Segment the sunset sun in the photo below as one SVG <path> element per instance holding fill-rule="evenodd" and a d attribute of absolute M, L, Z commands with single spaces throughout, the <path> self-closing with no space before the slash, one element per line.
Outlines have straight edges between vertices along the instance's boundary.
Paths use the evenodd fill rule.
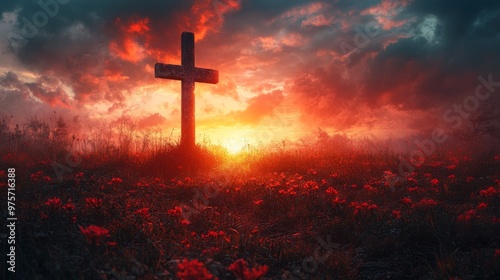
<path fill-rule="evenodd" d="M 240 154 L 240 153 L 244 151 L 245 147 L 247 146 L 247 142 L 245 139 L 239 138 L 232 138 L 220 144 L 226 149 L 226 150 L 229 154 L 234 155 Z"/>

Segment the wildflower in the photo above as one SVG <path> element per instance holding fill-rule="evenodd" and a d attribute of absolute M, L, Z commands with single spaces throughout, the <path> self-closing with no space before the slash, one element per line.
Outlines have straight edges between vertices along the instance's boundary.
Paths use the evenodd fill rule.
<path fill-rule="evenodd" d="M 412 202 L 411 198 L 406 197 L 402 199 L 402 202 L 405 204 L 412 204 Z"/>
<path fill-rule="evenodd" d="M 343 204 L 347 201 L 346 200 L 342 200 L 337 196 L 338 197 L 334 197 L 336 198 L 332 200 L 332 202 L 334 205 L 338 205 Z"/>
<path fill-rule="evenodd" d="M 177 206 L 167 211 L 167 214 L 173 217 L 180 217 L 182 214 L 182 208 Z"/>
<path fill-rule="evenodd" d="M 183 219 L 180 221 L 181 225 L 186 226 L 190 224 L 190 220 L 189 222 L 187 219 Z"/>
<path fill-rule="evenodd" d="M 477 207 L 478 210 L 486 209 L 488 206 L 488 204 L 483 202 L 481 202 Z"/>
<path fill-rule="evenodd" d="M 416 178 L 410 177 L 406 180 L 411 183 L 415 183 L 415 184 L 419 182 L 415 179 Z"/>
<path fill-rule="evenodd" d="M 456 178 L 455 174 L 452 174 L 448 176 L 448 179 L 453 181 L 453 180 L 457 179 Z"/>
<path fill-rule="evenodd" d="M 329 187 L 326 191 L 326 193 L 331 195 L 334 196 L 338 196 L 339 192 L 335 188 L 331 187 Z"/>
<path fill-rule="evenodd" d="M 498 155 L 495 155 L 494 160 L 496 161 L 500 161 L 500 154 L 496 154 Z"/>
<path fill-rule="evenodd" d="M 472 210 L 467 211 L 463 214 L 458 216 L 457 220 L 460 221 L 465 221 L 465 222 L 469 221 L 475 216 L 476 212 L 476 210 L 474 209 L 470 209 Z"/>
<path fill-rule="evenodd" d="M 481 196 L 486 197 L 491 197 L 496 196 L 494 195 L 498 193 L 497 192 L 493 186 L 490 186 L 489 188 L 485 190 L 481 190 L 480 193 Z"/>
<path fill-rule="evenodd" d="M 47 206 L 54 210 L 57 209 L 59 209 L 62 205 L 60 198 L 54 197 L 55 198 L 48 199 L 45 203 Z"/>
<path fill-rule="evenodd" d="M 109 231 L 106 229 L 98 226 L 92 225 L 91 225 L 86 228 L 84 228 L 81 226 L 79 226 L 80 230 L 84 235 L 90 243 L 94 243 L 98 245 L 104 238 L 109 236 Z"/>
<path fill-rule="evenodd" d="M 63 206 L 62 207 L 65 211 L 69 212 L 74 210 L 77 207 L 72 203 L 69 202 Z"/>
<path fill-rule="evenodd" d="M 456 169 L 456 165 L 454 164 L 450 165 L 449 164 L 446 168 L 449 170 L 453 170 Z"/>
<path fill-rule="evenodd" d="M 191 248 L 191 244 L 189 240 L 188 239 L 184 239 L 179 242 L 183 245 L 185 245 L 183 246 L 187 249 Z"/>
<path fill-rule="evenodd" d="M 355 215 L 359 214 L 360 211 L 368 211 L 375 210 L 379 208 L 377 204 L 371 204 L 367 202 L 351 202 L 349 206 L 354 208 L 353 214 L 354 213 Z"/>
<path fill-rule="evenodd" d="M 135 215 L 142 216 L 142 218 L 146 218 L 150 217 L 149 208 L 145 207 L 140 209 L 139 209 L 134 212 Z"/>
<path fill-rule="evenodd" d="M 367 184 L 363 186 L 363 188 L 368 191 L 373 191 L 374 189 L 371 185 Z"/>
<path fill-rule="evenodd" d="M 261 199 L 253 202 L 255 203 L 253 204 L 257 205 L 261 205 L 263 202 L 263 200 Z"/>
<path fill-rule="evenodd" d="M 418 191 L 418 186 L 414 186 L 416 187 L 411 187 L 407 188 L 407 191 L 411 192 Z"/>
<path fill-rule="evenodd" d="M 123 180 L 121 178 L 117 177 L 116 178 L 114 177 L 107 183 L 110 185 L 115 184 L 119 184 L 123 182 Z"/>
<path fill-rule="evenodd" d="M 430 181 L 432 185 L 437 186 L 439 184 L 439 180 L 435 178 Z"/>
<path fill-rule="evenodd" d="M 241 259 L 238 259 L 232 264 L 228 267 L 228 270 L 232 272 L 236 277 L 240 279 L 251 280 L 257 280 L 263 277 L 268 271 L 268 266 L 266 265 L 261 266 L 257 268 L 248 269 L 248 264 L 245 260 Z"/>
<path fill-rule="evenodd" d="M 102 199 L 94 198 L 85 198 L 87 208 L 88 207 L 94 207 L 96 208 L 102 205 Z"/>
<path fill-rule="evenodd" d="M 423 198 L 419 203 L 414 206 L 427 207 L 432 207 L 437 205 L 437 202 L 435 200 L 431 199 L 429 199 Z"/>
<path fill-rule="evenodd" d="M 213 275 L 209 273 L 207 269 L 205 268 L 203 263 L 195 259 L 190 261 L 185 259 L 177 265 L 178 270 L 176 274 L 177 278 L 181 280 L 206 280 L 217 279 Z"/>
<path fill-rule="evenodd" d="M 215 232 L 217 231 L 210 231 L 206 234 L 202 234 L 202 238 L 205 239 L 212 238 L 216 238 L 220 236 L 224 236 L 225 234 L 225 232 L 223 231 Z"/>
<path fill-rule="evenodd" d="M 319 189 L 318 183 L 314 181 L 310 181 L 312 180 L 308 181 L 304 184 L 304 189 L 315 190 Z"/>
<path fill-rule="evenodd" d="M 32 173 L 30 176 L 30 177 L 32 181 L 36 181 L 40 179 L 39 178 L 43 175 L 43 171 L 37 171 L 36 173 Z"/>
<path fill-rule="evenodd" d="M 117 246 L 117 242 L 112 241 L 108 241 L 105 243 L 109 246 Z"/>
<path fill-rule="evenodd" d="M 474 179 L 474 177 L 470 176 L 469 175 L 466 179 L 466 182 L 469 183 L 473 181 Z"/>

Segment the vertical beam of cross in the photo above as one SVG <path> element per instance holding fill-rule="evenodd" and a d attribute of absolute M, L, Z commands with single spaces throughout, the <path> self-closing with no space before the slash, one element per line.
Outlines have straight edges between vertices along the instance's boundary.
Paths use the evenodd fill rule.
<path fill-rule="evenodd" d="M 180 80 L 182 89 L 181 104 L 181 147 L 188 149 L 195 147 L 195 98 L 194 94 L 195 88 L 195 82 L 217 84 L 219 79 L 218 70 L 199 68 L 195 67 L 195 49 L 194 34 L 190 32 L 183 32 L 181 36 L 181 65 L 176 65 L 157 63 L 155 65 L 155 77 L 158 78 Z"/>

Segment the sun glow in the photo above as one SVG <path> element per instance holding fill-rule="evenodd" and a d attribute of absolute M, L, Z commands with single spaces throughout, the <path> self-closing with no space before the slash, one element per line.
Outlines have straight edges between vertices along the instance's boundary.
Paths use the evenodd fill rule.
<path fill-rule="evenodd" d="M 248 143 L 247 142 L 245 139 L 238 139 L 232 138 L 220 144 L 227 150 L 228 153 L 232 155 L 236 155 L 244 151 L 244 150 Z"/>

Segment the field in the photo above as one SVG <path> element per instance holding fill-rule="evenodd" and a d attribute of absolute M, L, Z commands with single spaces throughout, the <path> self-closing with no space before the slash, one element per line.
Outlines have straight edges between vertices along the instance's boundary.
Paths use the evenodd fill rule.
<path fill-rule="evenodd" d="M 6 204 L 8 168 L 15 167 L 16 228 L 16 273 L 20 279 L 181 279 L 327 279 L 500 279 L 500 154 L 488 152 L 473 156 L 460 151 L 435 154 L 416 165 L 413 172 L 398 179 L 399 158 L 391 153 L 345 152 L 320 153 L 316 150 L 288 151 L 283 150 L 257 155 L 226 156 L 223 160 L 204 152 L 183 162 L 175 151 L 147 159 L 133 157 L 106 159 L 87 156 L 81 158 L 67 157 L 67 161 L 33 160 L 17 155 L 5 155 L 2 161 L 1 182 L 2 204 Z M 7 208 L 2 207 L 2 217 L 7 217 Z M 2 244 L 8 235 L 2 232 Z"/>

